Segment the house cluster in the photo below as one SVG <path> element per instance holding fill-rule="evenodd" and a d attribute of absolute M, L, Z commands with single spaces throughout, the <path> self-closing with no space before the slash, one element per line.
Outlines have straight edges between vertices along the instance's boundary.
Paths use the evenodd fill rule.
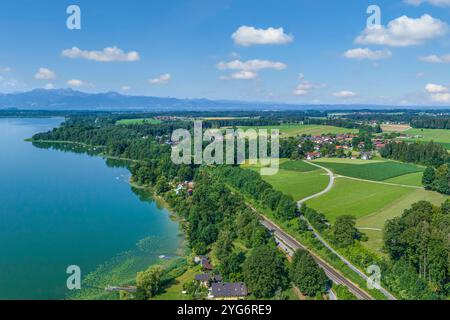
<path fill-rule="evenodd" d="M 304 138 L 314 143 L 314 151 L 307 153 L 306 156 L 307 160 L 314 160 L 320 158 L 324 156 L 321 151 L 325 147 L 329 147 L 329 145 L 334 145 L 336 151 L 342 152 L 342 151 L 346 154 L 351 154 L 351 158 L 354 159 L 371 160 L 375 154 L 371 150 L 367 150 L 366 143 L 362 141 L 357 144 L 359 145 L 353 145 L 354 139 L 358 135 L 352 134 L 340 134 L 336 135 L 332 135 L 314 136 Z M 386 140 L 382 137 L 376 137 L 372 140 L 374 149 L 378 151 L 386 146 Z M 357 150 L 359 153 L 357 154 L 353 153 Z M 300 143 L 299 147 L 303 146 Z"/>
<path fill-rule="evenodd" d="M 222 275 L 212 273 L 213 268 L 211 264 L 206 256 L 198 256 L 194 259 L 196 263 L 201 264 L 204 273 L 199 274 L 195 275 L 195 281 L 199 282 L 203 286 L 208 289 L 208 299 L 213 300 L 235 300 L 244 299 L 248 295 L 248 291 L 247 287 L 245 283 L 239 282 L 229 283 L 223 282 Z"/>
<path fill-rule="evenodd" d="M 195 187 L 195 183 L 192 181 L 185 181 L 183 182 L 178 184 L 174 190 L 177 195 L 178 195 L 182 192 L 186 191 L 186 192 L 190 197 L 193 193 L 193 191 Z"/>

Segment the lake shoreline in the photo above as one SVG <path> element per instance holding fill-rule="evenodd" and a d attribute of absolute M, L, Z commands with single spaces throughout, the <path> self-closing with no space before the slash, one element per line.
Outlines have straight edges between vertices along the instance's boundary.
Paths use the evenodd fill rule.
<path fill-rule="evenodd" d="M 131 188 L 140 190 L 154 202 L 158 208 L 163 208 L 167 213 L 170 220 L 178 224 L 178 235 L 180 240 L 177 251 L 174 255 L 165 256 L 161 255 L 158 259 L 150 263 L 144 268 L 139 271 L 143 271 L 147 268 L 154 265 L 169 265 L 178 259 L 182 258 L 186 258 L 186 235 L 183 227 L 186 222 L 167 202 L 162 196 L 156 194 L 152 186 L 148 185 L 141 185 L 133 181 L 130 170 L 125 167 L 130 176 L 127 182 Z M 101 158 L 105 160 L 116 160 L 135 163 L 140 161 L 133 159 L 111 156 L 101 151 L 105 147 L 90 145 L 74 141 L 60 141 L 36 140 L 29 138 L 24 141 L 34 143 L 69 145 L 76 145 L 90 150 L 94 149 L 98 149 L 99 153 L 90 156 Z M 104 265 L 114 265 L 116 259 L 123 255 L 133 255 L 133 250 L 120 253 L 110 259 L 99 265 L 92 271 L 87 274 L 85 279 L 95 278 L 103 275 L 104 278 L 108 278 L 108 273 L 103 271 Z M 81 292 L 74 294 L 68 293 L 64 299 L 83 299 L 87 298 L 110 299 L 118 299 L 117 294 L 108 294 L 104 292 L 99 292 L 98 294 L 94 294 L 88 289 L 87 293 Z M 133 284 L 133 277 L 122 283 L 115 283 L 115 285 L 126 285 Z M 95 282 L 87 285 L 88 288 L 96 285 L 100 288 L 104 284 Z M 120 268 L 121 263 L 120 258 L 115 267 Z M 146 240 L 146 238 L 139 240 L 142 241 Z"/>

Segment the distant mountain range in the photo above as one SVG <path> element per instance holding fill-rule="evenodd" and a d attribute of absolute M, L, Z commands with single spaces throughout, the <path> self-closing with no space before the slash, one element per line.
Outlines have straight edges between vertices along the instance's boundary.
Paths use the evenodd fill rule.
<path fill-rule="evenodd" d="M 87 93 L 70 89 L 55 89 L 51 90 L 39 89 L 35 89 L 27 92 L 0 94 L 0 109 L 8 109 L 15 108 L 20 109 L 43 110 L 75 110 L 140 111 L 151 111 L 196 110 L 200 111 L 211 110 L 244 110 L 248 111 L 257 110 L 328 110 L 365 109 L 398 109 L 399 107 L 392 106 L 368 105 L 301 105 L 277 103 L 259 102 L 228 101 L 224 100 L 192 99 L 180 99 L 167 97 L 135 96 L 124 95 L 116 92 L 96 93 Z M 424 107 L 415 107 L 415 109 L 423 109 Z"/>

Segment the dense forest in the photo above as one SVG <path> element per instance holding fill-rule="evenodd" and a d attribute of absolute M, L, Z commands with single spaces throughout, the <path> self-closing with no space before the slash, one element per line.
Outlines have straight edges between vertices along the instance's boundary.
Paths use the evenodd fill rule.
<path fill-rule="evenodd" d="M 413 128 L 417 128 L 438 129 L 450 129 L 450 117 L 448 116 L 440 116 L 438 117 L 420 117 L 416 118 L 411 121 L 411 125 Z"/>
<path fill-rule="evenodd" d="M 448 152 L 444 149 L 442 145 L 431 142 L 425 144 L 417 142 L 416 143 L 400 142 L 393 141 L 389 143 L 383 148 L 380 151 L 381 156 L 385 158 L 397 160 L 405 162 L 413 163 L 436 167 L 448 162 L 449 158 Z"/>
<path fill-rule="evenodd" d="M 402 216 L 388 221 L 384 229 L 384 248 L 393 262 L 386 277 L 386 281 L 390 287 L 401 295 L 405 299 L 424 299 L 445 298 L 450 292 L 450 200 L 438 207 L 428 202 L 422 201 L 415 204 L 404 212 Z"/>

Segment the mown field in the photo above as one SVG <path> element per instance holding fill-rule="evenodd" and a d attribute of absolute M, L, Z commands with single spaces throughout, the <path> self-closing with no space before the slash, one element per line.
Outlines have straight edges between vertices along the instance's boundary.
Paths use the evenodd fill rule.
<path fill-rule="evenodd" d="M 325 214 L 328 220 L 333 224 L 339 215 L 352 215 L 357 218 L 361 218 L 382 209 L 403 196 L 416 190 L 412 188 L 399 187 L 362 181 L 353 180 L 344 178 L 337 178 L 334 187 L 327 193 L 317 198 L 308 201 L 307 205 Z"/>
<path fill-rule="evenodd" d="M 116 124 L 123 125 L 142 124 L 158 124 L 162 123 L 162 121 L 151 118 L 139 118 L 135 119 L 123 119 L 116 122 Z"/>
<path fill-rule="evenodd" d="M 432 140 L 437 143 L 441 144 L 448 150 L 450 150 L 450 130 L 442 129 L 411 129 L 403 132 L 403 133 L 412 136 L 420 136 L 419 138 L 401 139 L 399 140 L 406 141 L 417 141 L 425 143 Z"/>
<path fill-rule="evenodd" d="M 339 161 L 334 161 L 337 159 L 319 159 L 314 162 L 333 171 L 336 175 L 340 175 L 367 180 L 382 181 L 402 176 L 409 174 L 420 173 L 424 171 L 424 168 L 416 165 L 403 163 L 392 161 L 366 161 L 360 160 L 342 159 Z M 416 175 L 411 177 L 411 180 L 420 177 Z M 416 180 L 411 183 L 418 185 Z"/>
<path fill-rule="evenodd" d="M 293 197 L 297 201 L 319 192 L 324 189 L 325 189 L 329 181 L 328 177 L 324 171 L 302 161 L 291 161 L 283 158 L 280 162 L 280 169 L 276 175 L 268 176 L 261 176 L 264 180 L 272 185 L 275 189 Z M 259 166 L 254 166 L 242 165 L 245 167 L 250 168 L 259 172 Z"/>
<path fill-rule="evenodd" d="M 331 126 L 317 125 L 311 125 L 287 124 L 289 125 L 273 126 L 247 127 L 238 127 L 245 130 L 250 129 L 278 129 L 283 137 L 288 137 L 302 135 L 304 134 L 309 135 L 336 134 L 355 133 L 359 131 L 356 129 L 350 129 Z"/>
<path fill-rule="evenodd" d="M 431 202 L 436 205 L 440 205 L 450 197 L 435 192 L 418 189 L 417 190 L 411 189 L 412 190 L 379 210 L 376 211 L 357 220 L 357 227 L 365 229 L 370 228 L 375 230 L 361 230 L 368 235 L 369 240 L 364 245 L 376 252 L 381 252 L 382 242 L 382 230 L 386 221 L 402 214 L 405 209 L 409 208 L 412 204 L 422 200 Z"/>

